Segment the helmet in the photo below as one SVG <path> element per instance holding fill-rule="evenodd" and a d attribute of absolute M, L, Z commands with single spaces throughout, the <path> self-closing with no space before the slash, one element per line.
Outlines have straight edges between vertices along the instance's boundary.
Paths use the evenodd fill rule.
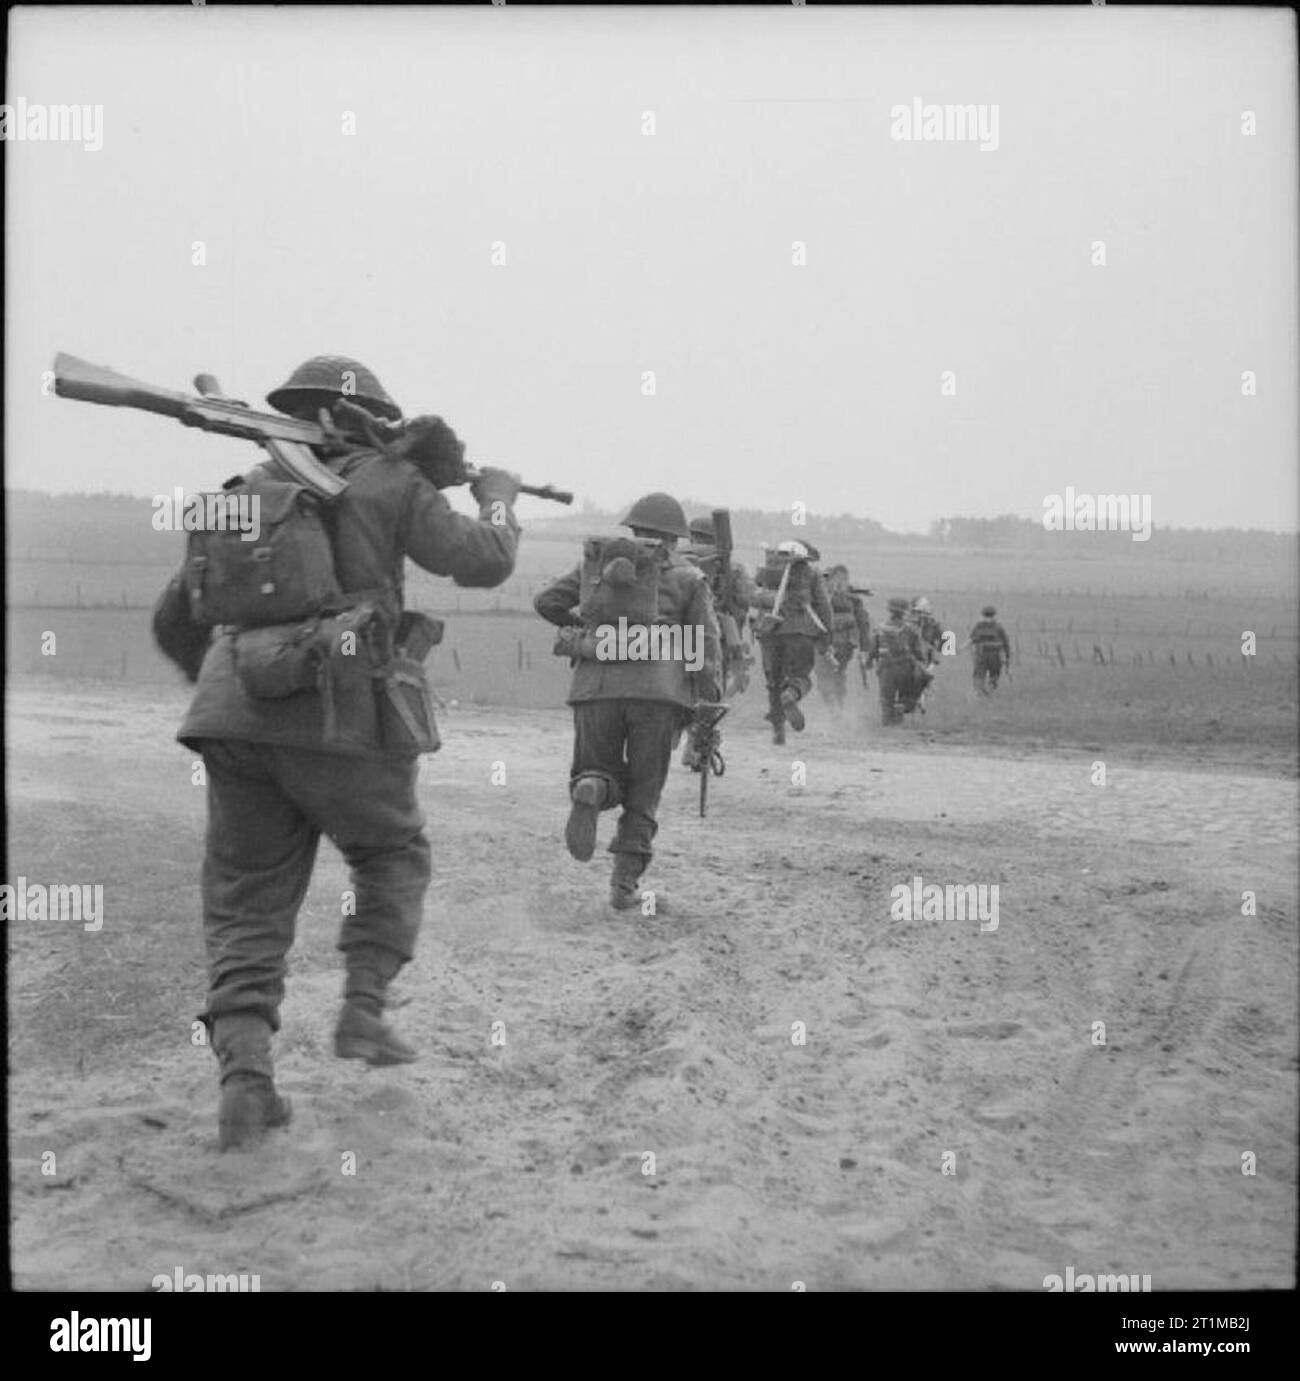
<path fill-rule="evenodd" d="M 801 542 L 793 540 L 780 542 L 777 548 L 778 553 L 788 554 L 798 559 L 808 559 L 810 554 L 807 546 Z"/>
<path fill-rule="evenodd" d="M 996 616 L 996 610 L 992 605 L 986 606 L 981 610 L 982 617 L 990 618 Z"/>
<path fill-rule="evenodd" d="M 888 600 L 888 609 L 891 614 L 906 614 L 909 608 L 909 601 L 903 597 L 893 597 Z"/>
<path fill-rule="evenodd" d="M 716 541 L 716 533 L 714 521 L 711 515 L 706 514 L 689 520 L 689 531 L 691 539 L 702 545 L 714 545 Z"/>
<path fill-rule="evenodd" d="M 930 603 L 926 597 L 922 596 L 915 599 L 912 607 L 921 612 L 929 612 L 930 608 Z"/>
<path fill-rule="evenodd" d="M 307 361 L 294 370 L 287 381 L 267 394 L 267 402 L 279 411 L 286 412 L 306 406 L 313 411 L 320 407 L 329 407 L 339 396 L 351 398 L 378 417 L 395 422 L 402 419 L 402 411 L 384 389 L 372 371 L 353 358 L 336 356 L 317 356 Z"/>
<path fill-rule="evenodd" d="M 635 502 L 618 525 L 666 536 L 673 536 L 689 541 L 691 536 L 684 511 L 678 501 L 667 493 L 655 492 L 644 496 Z"/>

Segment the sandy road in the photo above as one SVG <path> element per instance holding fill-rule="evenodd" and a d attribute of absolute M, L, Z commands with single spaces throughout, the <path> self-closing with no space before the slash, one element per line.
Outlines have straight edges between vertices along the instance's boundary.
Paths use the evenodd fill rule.
<path fill-rule="evenodd" d="M 454 711 L 422 778 L 437 866 L 418 961 L 401 977 L 399 1023 L 425 1057 L 402 1071 L 366 1071 L 335 1061 L 327 1048 L 341 980 L 333 944 L 344 868 L 325 850 L 300 926 L 278 1052 L 279 1083 L 295 1102 L 294 1126 L 251 1154 L 216 1153 L 214 1061 L 189 1039 L 204 987 L 195 900 L 204 806 L 185 751 L 169 742 L 184 698 L 95 687 L 53 691 L 19 685 L 9 695 L 10 874 L 105 883 L 107 918 L 99 935 L 57 921 L 9 924 L 14 1274 L 18 1286 L 144 1289 L 158 1272 L 254 1272 L 271 1289 L 777 1289 L 1031 1289 L 1063 1270 L 1151 1274 L 1154 1289 L 1291 1285 L 1296 1165 L 1296 800 L 1294 779 L 1109 762 L 1106 787 L 1091 784 L 1092 753 L 1001 757 L 927 747 L 914 736 L 860 740 L 819 719 L 784 751 L 743 723 L 733 728 L 708 823 L 695 820 L 693 777 L 674 771 L 651 884 L 667 888 L 682 914 L 614 918 L 604 907 L 605 859 L 575 865 L 561 846 L 570 727 L 562 713 Z M 927 882 L 999 885 L 999 925 L 891 917 L 890 888 L 919 874 Z"/>

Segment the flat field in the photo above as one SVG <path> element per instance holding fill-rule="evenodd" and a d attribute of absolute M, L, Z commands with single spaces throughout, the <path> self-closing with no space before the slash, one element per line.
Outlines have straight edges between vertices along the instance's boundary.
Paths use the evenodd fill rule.
<path fill-rule="evenodd" d="M 157 1273 L 258 1273 L 262 1290 L 595 1289 L 1040 1289 L 1050 1273 L 1143 1273 L 1156 1289 L 1294 1287 L 1297 992 L 1296 665 L 1291 587 L 1256 588 L 1247 572 L 1200 571 L 1203 584 L 1154 589 L 998 585 L 988 564 L 939 566 L 928 587 L 899 566 L 874 588 L 927 589 L 944 624 L 960 633 L 993 593 L 1020 649 L 1012 680 L 989 699 L 973 694 L 966 656 L 946 660 L 924 716 L 884 731 L 869 687 L 853 683 L 841 715 L 813 694 L 807 732 L 774 749 L 755 684 L 726 721 L 727 775 L 713 782 L 707 822 L 696 815 L 696 777 L 674 767 L 648 883 L 675 911 L 615 916 L 604 904 L 608 856 L 578 865 L 562 847 L 571 731 L 549 629 L 530 614 L 449 609 L 448 637 L 433 659 L 445 745 L 420 776 L 436 863 L 418 957 L 397 981 L 394 1020 L 422 1052 L 414 1066 L 370 1071 L 333 1059 L 329 1041 L 341 985 L 336 933 L 347 870 L 327 846 L 299 919 L 276 1071 L 295 1121 L 252 1152 L 217 1153 L 215 1061 L 191 1036 L 206 984 L 197 899 L 205 810 L 190 755 L 173 742 L 187 690 L 150 647 L 146 609 L 11 609 L 9 622 L 7 879 L 103 885 L 103 928 L 36 919 L 8 924 L 13 1274 L 19 1288 L 147 1289 Z M 913 882 L 998 888 L 999 924 L 898 916 L 892 890 Z M 1257 632 L 1256 656 L 1241 657 L 1241 631 Z"/>

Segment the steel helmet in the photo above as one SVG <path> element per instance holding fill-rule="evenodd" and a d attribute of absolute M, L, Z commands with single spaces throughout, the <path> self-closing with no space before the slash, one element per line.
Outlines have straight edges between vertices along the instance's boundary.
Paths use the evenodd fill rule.
<path fill-rule="evenodd" d="M 798 559 L 808 559 L 810 555 L 809 549 L 801 542 L 794 540 L 788 540 L 780 543 L 777 548 L 778 553 L 788 554 Z"/>
<path fill-rule="evenodd" d="M 992 605 L 983 607 L 981 612 L 982 616 L 988 618 L 995 617 L 996 613 L 996 609 Z"/>
<path fill-rule="evenodd" d="M 619 525 L 667 536 L 673 536 L 689 541 L 691 534 L 683 508 L 677 500 L 667 493 L 655 492 L 644 496 L 636 501 L 620 521 Z"/>
<path fill-rule="evenodd" d="M 296 368 L 286 382 L 266 395 L 267 403 L 281 412 L 298 411 L 305 405 L 313 413 L 320 407 L 328 408 L 340 397 L 351 398 L 378 417 L 394 422 L 401 420 L 403 413 L 383 387 L 374 373 L 361 363 L 349 357 L 333 356 L 316 356 Z"/>
<path fill-rule="evenodd" d="M 927 597 L 922 596 L 915 599 L 913 603 L 913 607 L 920 612 L 929 612 L 930 608 L 930 604 Z"/>
<path fill-rule="evenodd" d="M 907 599 L 903 597 L 893 597 L 888 600 L 888 608 L 891 614 L 904 614 L 908 611 L 909 603 Z"/>
<path fill-rule="evenodd" d="M 711 515 L 707 514 L 689 520 L 689 533 L 692 540 L 704 545 L 714 545 L 716 541 L 716 533 L 714 521 Z"/>

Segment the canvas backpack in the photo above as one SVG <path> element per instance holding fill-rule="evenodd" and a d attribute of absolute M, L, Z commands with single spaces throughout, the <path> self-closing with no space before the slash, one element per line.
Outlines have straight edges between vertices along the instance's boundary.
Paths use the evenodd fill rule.
<path fill-rule="evenodd" d="M 331 540 L 320 501 L 302 485 L 255 472 L 249 479 L 239 476 L 227 482 L 219 495 L 202 495 L 205 522 L 215 517 L 217 525 L 205 526 L 189 532 L 184 574 L 192 621 L 202 626 L 229 625 L 247 629 L 297 622 L 347 605 L 336 579 Z M 256 518 L 255 533 L 240 531 L 236 520 L 241 500 L 244 514 Z"/>
<path fill-rule="evenodd" d="M 617 537 L 590 537 L 584 541 L 581 574 L 581 593 L 579 615 L 587 628 L 595 628 L 605 624 L 617 626 L 620 618 L 625 618 L 629 626 L 651 624 L 657 616 L 660 569 L 660 544 L 655 540 Z"/>

